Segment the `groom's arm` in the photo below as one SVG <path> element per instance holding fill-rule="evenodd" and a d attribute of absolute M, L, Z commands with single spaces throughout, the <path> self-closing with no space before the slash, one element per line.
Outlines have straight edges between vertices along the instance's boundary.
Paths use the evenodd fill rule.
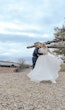
<path fill-rule="evenodd" d="M 38 55 L 43 55 L 43 53 L 39 53 L 38 51 Z"/>
<path fill-rule="evenodd" d="M 43 55 L 43 53 L 40 53 L 38 52 L 39 55 Z"/>
<path fill-rule="evenodd" d="M 39 53 L 38 50 L 40 49 L 36 48 L 34 52 L 37 56 L 43 55 L 43 53 Z"/>
<path fill-rule="evenodd" d="M 39 50 L 37 54 L 39 57 L 39 55 L 43 55 L 43 53 L 39 53 Z"/>

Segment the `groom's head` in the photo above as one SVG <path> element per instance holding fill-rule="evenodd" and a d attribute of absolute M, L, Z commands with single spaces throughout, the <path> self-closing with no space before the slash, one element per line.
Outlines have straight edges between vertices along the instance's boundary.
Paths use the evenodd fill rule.
<path fill-rule="evenodd" d="M 40 47 L 40 42 L 35 42 L 34 45 L 36 47 Z"/>

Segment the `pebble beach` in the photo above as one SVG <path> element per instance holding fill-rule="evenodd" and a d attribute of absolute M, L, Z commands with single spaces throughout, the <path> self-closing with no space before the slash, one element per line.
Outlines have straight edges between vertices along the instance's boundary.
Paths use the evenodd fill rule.
<path fill-rule="evenodd" d="M 60 72 L 59 75 L 58 80 L 57 78 L 56 84 L 52 84 L 52 83 L 48 81 L 49 82 L 34 83 L 36 82 L 30 81 L 30 80 L 27 76 L 27 74 L 32 70 L 28 69 L 27 69 L 22 72 L 14 73 L 16 72 L 12 73 L 0 73 L 0 110 L 65 110 L 65 72 Z"/>

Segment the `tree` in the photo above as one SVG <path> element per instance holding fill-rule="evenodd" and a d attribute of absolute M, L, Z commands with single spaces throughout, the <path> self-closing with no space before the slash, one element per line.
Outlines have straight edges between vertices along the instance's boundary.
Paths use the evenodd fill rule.
<path fill-rule="evenodd" d="M 64 46 L 65 46 L 65 26 L 64 25 L 60 28 L 57 27 L 54 29 L 55 31 L 54 35 L 56 40 L 58 40 L 60 41 L 54 44 L 56 44 L 62 46 L 60 47 L 62 48 L 57 49 L 56 52 L 59 54 L 63 54 L 65 57 L 65 48 L 63 48 L 61 47 Z"/>
<path fill-rule="evenodd" d="M 52 41 L 42 42 L 46 44 L 47 44 L 48 48 L 55 48 L 54 51 L 55 52 L 58 54 L 61 54 L 65 56 L 65 28 L 64 24 L 61 28 L 57 27 L 55 27 L 54 31 L 55 31 L 54 35 L 55 37 Z M 32 48 L 36 46 L 34 45 L 30 46 L 26 47 L 28 48 Z"/>
<path fill-rule="evenodd" d="M 19 70 L 24 69 L 25 61 L 23 58 L 20 58 L 19 61 Z"/>
<path fill-rule="evenodd" d="M 53 29 L 55 30 L 55 34 L 54 34 L 56 39 L 58 39 L 64 41 L 65 41 L 65 26 L 63 24 L 62 28 L 55 27 L 57 28 Z"/>

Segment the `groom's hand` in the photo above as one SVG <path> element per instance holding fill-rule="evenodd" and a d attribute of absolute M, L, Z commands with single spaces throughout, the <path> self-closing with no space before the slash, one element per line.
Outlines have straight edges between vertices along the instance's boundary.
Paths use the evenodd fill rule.
<path fill-rule="evenodd" d="M 42 53 L 37 55 L 38 57 L 45 54 Z"/>
<path fill-rule="evenodd" d="M 37 56 L 39 57 L 41 55 L 38 54 Z"/>

